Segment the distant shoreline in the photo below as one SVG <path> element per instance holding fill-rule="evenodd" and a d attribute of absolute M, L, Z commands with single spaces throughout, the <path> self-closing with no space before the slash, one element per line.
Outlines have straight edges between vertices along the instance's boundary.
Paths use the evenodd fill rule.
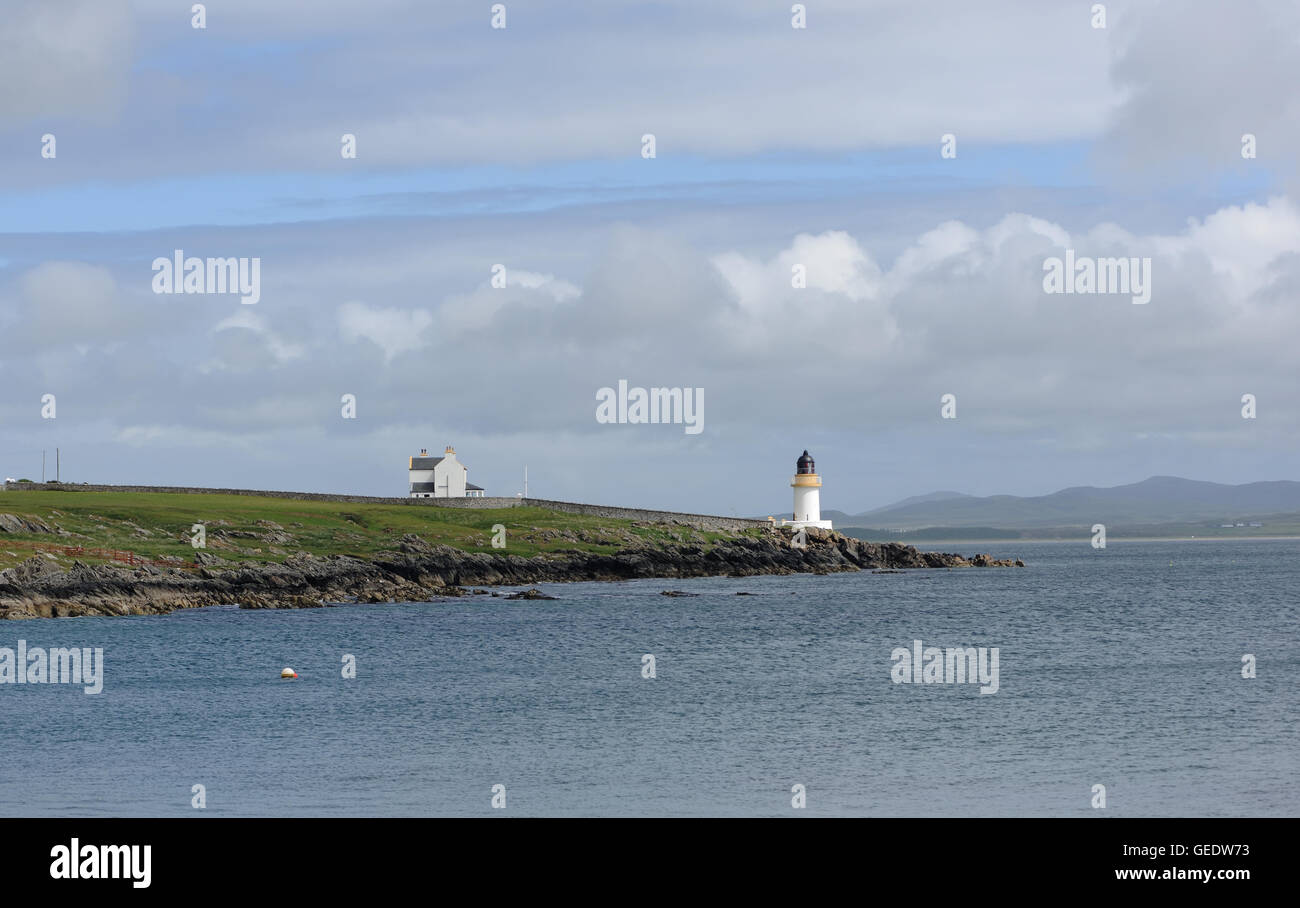
<path fill-rule="evenodd" d="M 235 604 L 248 608 L 313 608 L 340 602 L 426 601 L 470 594 L 470 589 L 558 582 L 888 570 L 1024 566 L 1020 560 L 921 551 L 909 544 L 876 544 L 813 528 L 796 536 L 790 528 L 726 518 L 559 503 L 556 509 L 510 499 L 505 507 L 437 507 L 436 499 L 340 500 L 336 497 L 179 491 L 175 492 L 80 489 L 7 489 L 0 499 L 0 568 L 0 611 L 0 618 L 71 617 L 86 615 L 164 614 L 180 608 Z"/>

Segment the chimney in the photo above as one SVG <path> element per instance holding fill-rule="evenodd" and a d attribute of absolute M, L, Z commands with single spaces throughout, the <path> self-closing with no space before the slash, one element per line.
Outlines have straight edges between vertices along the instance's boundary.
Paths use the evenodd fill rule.
<path fill-rule="evenodd" d="M 452 446 L 448 445 L 445 449 L 445 455 L 453 455 L 455 452 Z"/>
<path fill-rule="evenodd" d="M 420 456 L 427 456 L 427 449 L 423 448 L 420 451 Z"/>

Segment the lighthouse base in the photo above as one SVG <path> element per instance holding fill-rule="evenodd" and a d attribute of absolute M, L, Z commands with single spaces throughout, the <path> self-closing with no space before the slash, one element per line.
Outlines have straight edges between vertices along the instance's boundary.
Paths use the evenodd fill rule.
<path fill-rule="evenodd" d="M 828 520 L 805 521 L 801 520 L 782 520 L 780 525 L 801 528 L 811 527 L 829 530 L 832 530 L 832 521 Z"/>

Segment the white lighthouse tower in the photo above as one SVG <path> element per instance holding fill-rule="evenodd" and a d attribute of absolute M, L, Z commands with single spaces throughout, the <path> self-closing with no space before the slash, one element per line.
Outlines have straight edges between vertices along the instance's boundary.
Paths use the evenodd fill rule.
<path fill-rule="evenodd" d="M 815 462 L 806 449 L 797 461 L 796 473 L 791 482 L 794 492 L 794 511 L 792 520 L 783 520 L 783 524 L 797 527 L 815 527 L 832 530 L 832 522 L 820 518 L 820 488 L 822 484 L 819 476 L 815 471 Z"/>

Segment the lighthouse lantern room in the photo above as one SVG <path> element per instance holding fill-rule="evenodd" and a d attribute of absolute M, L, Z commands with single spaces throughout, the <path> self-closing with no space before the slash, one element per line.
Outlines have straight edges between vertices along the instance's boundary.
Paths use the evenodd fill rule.
<path fill-rule="evenodd" d="M 796 527 L 815 527 L 832 530 L 832 521 L 822 520 L 820 514 L 820 488 L 822 484 L 819 476 L 816 472 L 813 459 L 806 449 L 796 462 L 796 473 L 791 482 L 794 492 L 794 505 L 793 520 L 783 520 L 783 524 Z"/>

